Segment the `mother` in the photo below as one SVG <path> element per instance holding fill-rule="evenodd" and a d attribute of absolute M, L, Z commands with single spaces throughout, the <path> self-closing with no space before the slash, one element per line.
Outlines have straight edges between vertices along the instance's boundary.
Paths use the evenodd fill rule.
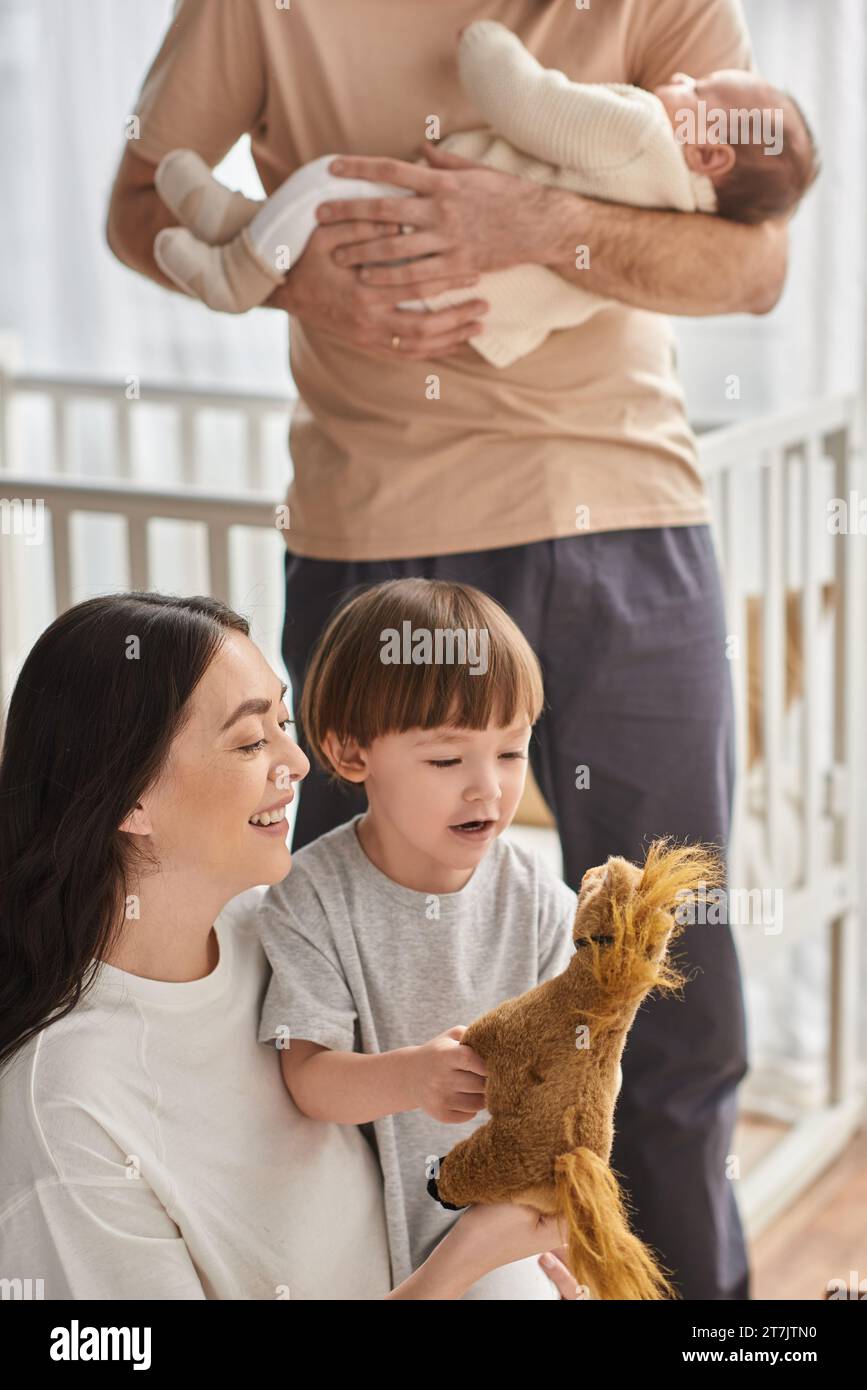
<path fill-rule="evenodd" d="M 456 1299 L 486 1271 L 561 1243 L 555 1224 L 519 1207 L 470 1208 L 422 1266 L 392 1292 L 378 1165 L 360 1129 L 312 1120 L 297 1111 L 283 1085 L 276 1052 L 257 1043 L 257 1023 L 268 967 L 254 930 L 255 885 L 278 882 L 291 866 L 284 835 L 249 824 L 252 814 L 289 801 L 309 762 L 286 731 L 285 691 L 250 638 L 247 621 L 214 599 L 137 592 L 90 599 L 66 611 L 42 634 L 25 662 L 10 703 L 0 779 L 0 1278 L 43 1280 L 47 1299 Z M 555 1260 L 551 1276 L 564 1294 L 575 1289 L 571 1275 Z"/>

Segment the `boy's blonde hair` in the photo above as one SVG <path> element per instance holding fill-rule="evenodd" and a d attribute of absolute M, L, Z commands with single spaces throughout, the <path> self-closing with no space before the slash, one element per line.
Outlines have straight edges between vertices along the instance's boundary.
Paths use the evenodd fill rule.
<path fill-rule="evenodd" d="M 345 782 L 326 755 L 323 740 L 330 730 L 343 743 L 351 737 L 363 748 L 387 733 L 447 726 L 484 730 L 493 719 L 504 728 L 523 712 L 532 726 L 542 712 L 544 697 L 540 663 L 516 624 L 496 601 L 473 586 L 442 580 L 407 578 L 386 581 L 355 594 L 334 613 L 315 646 L 304 684 L 298 717 L 314 759 L 336 780 Z M 486 632 L 486 671 L 474 674 L 469 662 L 389 663 L 381 659 L 388 631 L 402 633 L 407 622 L 412 632 Z"/>

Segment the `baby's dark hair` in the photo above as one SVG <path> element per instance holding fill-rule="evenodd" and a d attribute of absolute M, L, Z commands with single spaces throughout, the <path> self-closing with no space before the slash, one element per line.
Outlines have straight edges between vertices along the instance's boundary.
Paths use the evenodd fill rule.
<path fill-rule="evenodd" d="M 766 154 L 764 145 L 756 140 L 737 144 L 734 166 L 716 186 L 717 210 L 719 215 L 742 223 L 757 224 L 771 218 L 790 216 L 821 171 L 821 162 L 815 136 L 797 100 L 788 91 L 775 91 L 775 98 L 788 105 L 788 113 L 782 105 L 783 137 L 781 150 L 775 155 Z M 795 117 L 796 128 L 794 136 L 786 132 L 787 114 Z"/>
<path fill-rule="evenodd" d="M 449 726 L 484 730 L 493 718 L 504 727 L 521 714 L 534 726 L 542 711 L 544 700 L 541 667 L 531 647 L 511 617 L 493 598 L 472 586 L 449 581 L 412 577 L 385 581 L 357 592 L 334 611 L 314 650 L 304 684 L 299 711 L 300 723 L 314 758 L 333 781 L 344 782 L 325 751 L 325 734 L 333 732 L 341 743 L 353 738 L 363 749 L 384 733 Z M 406 631 L 442 635 L 442 661 L 387 659 L 382 652 L 386 635 Z M 448 634 L 465 636 L 473 631 L 486 634 L 486 670 L 476 671 L 465 661 L 457 660 Z"/>

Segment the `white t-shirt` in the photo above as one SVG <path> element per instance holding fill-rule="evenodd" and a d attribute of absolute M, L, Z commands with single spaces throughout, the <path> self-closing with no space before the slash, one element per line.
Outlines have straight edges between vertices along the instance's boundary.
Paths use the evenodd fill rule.
<path fill-rule="evenodd" d="M 390 1289 L 389 1262 L 381 1179 L 374 1155 L 359 1129 L 310 1119 L 298 1112 L 282 1081 L 278 1053 L 257 1043 L 258 1019 L 270 971 L 253 926 L 259 891 L 255 888 L 230 902 L 215 924 L 220 950 L 218 966 L 202 980 L 175 983 L 144 979 L 103 964 L 94 987 L 70 1014 L 29 1041 L 0 1076 L 0 1279 L 42 1280 L 45 1299 L 380 1299 Z"/>

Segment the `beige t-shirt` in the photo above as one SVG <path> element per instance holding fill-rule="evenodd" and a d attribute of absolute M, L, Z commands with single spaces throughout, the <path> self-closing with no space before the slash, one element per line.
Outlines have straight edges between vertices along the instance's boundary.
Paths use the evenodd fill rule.
<path fill-rule="evenodd" d="M 709 511 L 677 373 L 673 333 L 667 317 L 615 302 L 578 327 L 553 332 L 541 346 L 505 369 L 492 366 L 467 344 L 443 358 L 386 362 L 294 317 L 290 324 L 290 362 L 298 393 L 288 439 L 295 472 L 286 498 L 291 512 L 286 544 L 295 553 L 326 559 L 398 558 L 492 548 L 591 531 L 707 522 Z M 439 117 L 441 135 L 477 128 L 479 121 L 458 80 L 455 49 L 458 28 L 480 16 L 475 0 L 293 0 L 283 9 L 272 0 L 182 0 L 135 106 L 142 125 L 134 153 L 154 164 L 172 147 L 194 147 L 213 166 L 248 131 L 256 167 L 269 195 L 299 166 L 323 154 L 350 153 L 417 159 L 431 114 Z M 558 68 L 574 81 L 625 82 L 650 89 L 681 68 L 697 75 L 721 67 L 755 68 L 739 0 L 605 0 L 582 10 L 564 0 L 498 0 L 485 13 L 510 27 L 545 66 Z"/>

